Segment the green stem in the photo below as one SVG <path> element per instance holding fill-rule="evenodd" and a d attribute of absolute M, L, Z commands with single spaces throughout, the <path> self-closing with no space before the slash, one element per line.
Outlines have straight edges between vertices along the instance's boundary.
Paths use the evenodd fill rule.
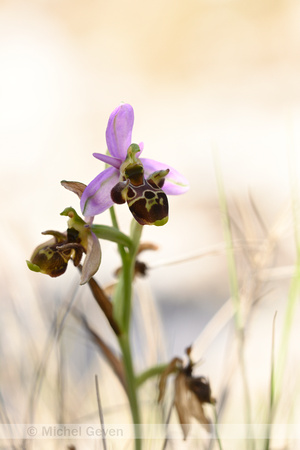
<path fill-rule="evenodd" d="M 141 450 L 142 441 L 140 438 L 140 419 L 139 406 L 137 396 L 137 385 L 134 370 L 129 336 L 131 320 L 132 288 L 136 257 L 143 227 L 134 221 L 131 230 L 131 245 L 129 249 L 124 248 L 121 244 L 118 244 L 119 251 L 122 261 L 122 269 L 119 281 L 117 285 L 113 300 L 114 316 L 120 327 L 121 333 L 118 337 L 120 348 L 122 352 L 127 388 L 128 397 L 134 426 L 135 438 L 135 450 Z M 114 227 L 119 230 L 117 220 L 114 209 L 112 207 L 110 210 L 112 222 Z"/>
<path fill-rule="evenodd" d="M 143 230 L 143 226 L 139 224 L 136 220 L 133 220 L 131 224 L 131 231 L 130 235 L 132 242 L 132 248 L 131 253 L 134 260 L 135 263 L 135 261 L 136 255 L 139 247 L 141 235 Z"/>
<path fill-rule="evenodd" d="M 112 206 L 109 211 L 110 211 L 111 218 L 113 226 L 113 227 L 119 231 L 119 227 L 114 207 Z M 118 249 L 121 256 L 122 258 L 122 254 L 125 253 L 125 250 L 123 246 L 119 243 L 118 244 Z"/>
<path fill-rule="evenodd" d="M 128 334 L 130 327 L 132 296 L 133 264 L 133 262 L 128 252 L 126 252 L 125 255 L 122 255 L 122 272 L 121 279 L 119 283 L 121 290 L 122 290 L 119 305 L 120 306 L 119 310 L 122 314 L 118 318 L 121 322 L 121 326 L 124 333 Z"/>
<path fill-rule="evenodd" d="M 124 248 L 125 247 L 118 242 L 118 248 L 119 252 L 122 262 L 122 272 L 118 283 L 115 292 L 113 302 L 113 312 L 114 318 L 117 322 L 124 333 L 125 329 L 125 323 L 124 314 L 125 306 L 128 302 L 131 310 L 131 279 L 130 268 L 131 264 L 130 259 L 130 255 L 129 251 Z M 110 209 L 110 213 L 113 226 L 116 230 L 120 230 L 119 229 L 118 223 L 114 207 L 112 206 Z"/>
<path fill-rule="evenodd" d="M 122 270 L 118 284 L 115 293 L 113 302 L 114 304 L 114 316 L 121 329 L 124 333 L 128 334 L 130 329 L 132 293 L 132 284 L 134 276 L 136 257 L 139 245 L 143 227 L 134 220 L 131 229 L 131 240 L 132 244 L 129 251 L 122 246 L 118 245 L 120 254 L 122 261 Z"/>
<path fill-rule="evenodd" d="M 142 442 L 140 438 L 140 430 L 141 432 L 140 423 L 140 417 L 138 401 L 137 396 L 137 389 L 133 366 L 129 339 L 128 334 L 124 334 L 119 337 L 119 342 L 123 357 L 124 366 L 126 377 L 127 386 L 127 390 L 131 412 L 133 422 L 134 426 L 135 440 L 135 450 L 140 450 Z"/>

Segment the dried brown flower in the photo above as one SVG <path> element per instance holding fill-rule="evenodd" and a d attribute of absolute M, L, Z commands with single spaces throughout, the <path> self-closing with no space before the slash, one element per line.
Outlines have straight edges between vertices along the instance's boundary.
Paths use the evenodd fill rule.
<path fill-rule="evenodd" d="M 160 379 L 159 388 L 159 402 L 163 399 L 165 392 L 167 378 L 171 374 L 175 374 L 174 391 L 174 406 L 175 406 L 183 433 L 185 439 L 187 438 L 189 431 L 191 418 L 195 418 L 200 423 L 207 429 L 208 429 L 210 422 L 209 418 L 205 414 L 203 406 L 205 403 L 214 404 L 215 400 L 211 395 L 211 390 L 209 382 L 205 377 L 194 377 L 192 372 L 194 365 L 190 358 L 190 353 L 191 349 L 189 348 L 187 352 L 189 359 L 188 365 L 184 366 L 182 359 L 178 358 L 173 359 L 162 374 Z"/>

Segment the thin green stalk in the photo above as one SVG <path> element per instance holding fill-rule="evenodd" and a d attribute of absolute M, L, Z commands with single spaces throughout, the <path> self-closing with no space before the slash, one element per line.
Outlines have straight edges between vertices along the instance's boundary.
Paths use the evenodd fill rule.
<path fill-rule="evenodd" d="M 104 418 L 101 402 L 99 385 L 98 378 L 98 377 L 99 376 L 95 375 L 96 397 L 97 395 L 98 410 L 101 428 L 102 434 L 102 440 L 103 450 L 107 450 L 106 439 L 105 431 Z"/>
<path fill-rule="evenodd" d="M 269 403 L 269 407 L 267 425 L 268 428 L 267 433 L 267 438 L 265 442 L 265 445 L 264 450 L 269 450 L 271 441 L 272 424 L 274 415 L 274 398 L 275 390 L 274 365 L 274 361 L 275 339 L 275 322 L 277 313 L 276 311 L 273 320 L 272 333 L 271 356 L 271 373 L 270 380 Z"/>
<path fill-rule="evenodd" d="M 219 433 L 218 424 L 218 417 L 217 410 L 215 405 L 213 405 L 214 414 L 215 422 L 215 434 L 219 449 L 219 450 L 223 450 L 222 444 Z"/>
<path fill-rule="evenodd" d="M 299 201 L 298 192 L 299 192 L 297 168 L 297 155 L 293 139 L 293 132 L 291 121 L 289 124 L 289 136 L 290 142 L 288 143 L 290 184 L 293 216 L 294 222 L 294 228 L 295 244 L 297 253 L 295 269 L 294 275 L 291 281 L 288 297 L 282 334 L 276 370 L 275 371 L 275 389 L 274 412 L 280 397 L 281 389 L 285 366 L 288 350 L 289 340 L 296 308 L 298 302 L 300 291 L 300 239 L 299 230 L 300 222 Z"/>
<path fill-rule="evenodd" d="M 139 387 L 149 379 L 155 376 L 160 375 L 161 375 L 168 366 L 168 364 L 159 364 L 148 369 L 143 372 L 136 377 L 136 383 L 137 387 Z"/>
<path fill-rule="evenodd" d="M 238 341 L 238 355 L 240 366 L 244 392 L 245 400 L 245 414 L 247 422 L 249 426 L 249 434 L 252 435 L 251 425 L 252 421 L 251 406 L 251 402 L 244 357 L 244 326 L 242 316 L 241 303 L 237 270 L 234 252 L 234 248 L 232 235 L 231 224 L 223 181 L 222 173 L 220 168 L 216 148 L 215 151 L 214 159 L 220 207 L 222 213 L 223 223 L 223 229 L 226 246 L 226 251 L 229 277 L 231 296 L 234 308 L 234 313 L 235 325 Z M 246 440 L 251 448 L 255 448 L 254 440 Z"/>
<path fill-rule="evenodd" d="M 171 418 L 172 411 L 174 406 L 174 397 L 169 408 L 169 410 L 166 419 L 165 423 L 166 429 L 166 434 L 163 445 L 162 450 L 165 450 L 167 447 L 169 440 L 169 438 L 167 432 L 167 428 L 170 422 Z"/>
<path fill-rule="evenodd" d="M 238 280 L 232 235 L 231 224 L 224 187 L 222 174 L 216 154 L 214 160 L 215 164 L 215 168 L 218 190 L 220 208 L 221 210 L 223 222 L 223 231 L 225 240 L 226 248 L 226 252 L 229 276 L 230 288 L 233 303 L 235 314 L 234 313 L 236 329 L 239 335 L 243 328 L 241 310 L 239 290 Z"/>
<path fill-rule="evenodd" d="M 295 269 L 295 273 L 291 282 L 286 309 L 281 341 L 278 358 L 276 366 L 275 375 L 275 392 L 274 409 L 276 408 L 280 397 L 283 378 L 288 350 L 289 340 L 294 316 L 299 297 L 300 289 L 300 254 L 298 256 Z"/>

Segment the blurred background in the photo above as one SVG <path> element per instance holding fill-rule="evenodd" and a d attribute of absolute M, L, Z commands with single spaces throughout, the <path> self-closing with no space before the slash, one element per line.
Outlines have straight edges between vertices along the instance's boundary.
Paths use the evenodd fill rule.
<path fill-rule="evenodd" d="M 163 229 L 146 227 L 143 237 L 159 246 L 159 251 L 143 253 L 143 259 L 150 267 L 148 279 L 139 282 L 146 297 L 154 296 L 156 305 L 152 313 L 160 315 L 165 345 L 165 357 L 182 356 L 185 348 L 197 339 L 210 319 L 225 303 L 230 295 L 214 161 L 214 149 L 221 169 L 230 212 L 236 224 L 237 238 L 273 243 L 272 252 L 267 249 L 268 263 L 285 268 L 266 296 L 253 330 L 249 332 L 254 344 L 249 350 L 250 360 L 260 365 L 265 359 L 265 353 L 256 351 L 262 346 L 261 334 L 268 327 L 264 342 L 269 353 L 274 310 L 283 311 L 295 257 L 293 222 L 289 206 L 291 198 L 289 164 L 297 177 L 300 172 L 299 152 L 300 134 L 300 4 L 295 0 L 168 0 L 160 1 L 78 0 L 0 0 L 0 126 L 2 215 L 0 225 L 1 359 L 2 404 L 12 420 L 23 420 L 32 380 L 58 310 L 71 295 L 79 275 L 71 265 L 64 277 L 55 280 L 28 271 L 25 263 L 36 246 L 45 239 L 39 234 L 46 229 L 64 230 L 67 222 L 58 213 L 71 204 L 79 212 L 78 198 L 60 186 L 61 179 L 80 181 L 87 184 L 103 169 L 102 163 L 92 157 L 92 152 L 106 152 L 105 131 L 109 114 L 122 101 L 130 103 L 135 109 L 134 142 L 144 142 L 144 156 L 170 164 L 184 174 L 190 181 L 190 191 L 183 196 L 170 198 L 170 221 Z M 113 282 L 119 260 L 115 246 L 102 242 L 103 260 L 96 279 L 104 286 Z M 220 359 L 218 350 L 205 357 L 201 370 L 214 381 L 215 391 L 222 380 L 216 365 Z M 118 207 L 118 216 L 124 232 L 128 231 L 131 217 L 126 206 Z M 68 343 L 77 355 L 78 349 L 73 342 L 77 325 L 73 323 L 66 334 Z M 74 373 L 80 374 L 83 365 L 70 357 Z M 98 223 L 110 224 L 108 212 L 98 217 Z M 87 381 L 86 388 L 93 400 L 95 394 Z M 80 300 L 87 295 L 87 288 L 80 288 Z M 240 273 L 248 274 L 243 261 Z M 202 346 L 196 357 L 202 358 Z M 261 374 L 268 373 L 268 365 Z M 182 259 L 187 261 L 170 265 Z"/>

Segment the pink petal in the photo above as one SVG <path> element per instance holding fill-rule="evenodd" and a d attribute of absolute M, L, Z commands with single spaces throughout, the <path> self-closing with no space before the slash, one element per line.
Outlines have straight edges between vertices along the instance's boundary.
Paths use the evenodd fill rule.
<path fill-rule="evenodd" d="M 125 160 L 127 154 L 127 150 L 131 143 L 132 130 L 134 121 L 134 112 L 132 106 L 124 103 L 115 109 L 110 116 L 107 127 L 106 132 L 106 140 L 108 149 L 110 153 L 113 157 Z"/>
<path fill-rule="evenodd" d="M 108 155 L 97 153 L 93 153 L 93 156 L 98 159 L 116 168 L 117 169 L 119 169 L 123 161 L 122 160 L 118 158 L 112 157 Z"/>
<path fill-rule="evenodd" d="M 106 169 L 102 172 L 93 180 L 89 184 L 84 191 L 81 198 L 80 204 L 82 212 L 84 216 L 94 216 L 101 213 L 113 205 L 110 194 L 112 188 L 118 183 L 119 179 L 119 171 L 112 167 Z"/>
<path fill-rule="evenodd" d="M 146 178 L 154 172 L 160 170 L 169 169 L 170 171 L 166 178 L 162 189 L 166 194 L 171 195 L 179 195 L 185 193 L 189 188 L 189 184 L 186 178 L 177 171 L 177 170 L 166 164 L 155 161 L 150 159 L 144 158 L 140 158 L 141 161 L 144 167 L 145 175 Z"/>

